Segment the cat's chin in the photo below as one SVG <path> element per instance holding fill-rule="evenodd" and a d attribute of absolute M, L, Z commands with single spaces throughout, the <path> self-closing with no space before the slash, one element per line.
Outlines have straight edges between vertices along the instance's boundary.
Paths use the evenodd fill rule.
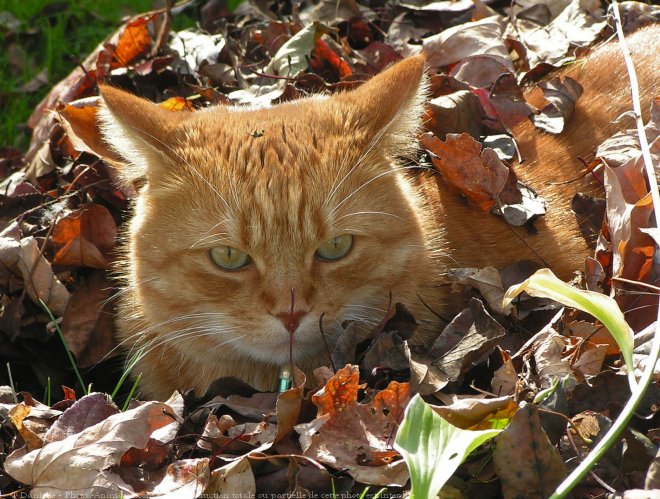
<path fill-rule="evenodd" d="M 254 348 L 249 348 L 243 349 L 242 346 L 237 346 L 236 350 L 246 355 L 259 362 L 277 365 L 288 365 L 290 361 L 290 341 L 289 334 L 285 333 L 282 338 L 264 340 L 262 343 Z M 311 357 L 317 357 L 325 351 L 325 347 L 321 338 L 313 339 L 309 336 L 297 338 L 294 334 L 294 346 L 293 350 L 294 362 Z"/>

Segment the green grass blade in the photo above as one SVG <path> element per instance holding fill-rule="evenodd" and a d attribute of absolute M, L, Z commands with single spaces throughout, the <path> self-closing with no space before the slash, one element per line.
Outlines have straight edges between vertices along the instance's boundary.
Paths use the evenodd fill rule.
<path fill-rule="evenodd" d="M 126 409 L 127 409 L 131 399 L 141 380 L 142 374 L 143 373 L 140 373 L 135 380 L 130 391 L 122 408 L 122 412 L 126 411 Z"/>
<path fill-rule="evenodd" d="M 12 391 L 12 396 L 14 403 L 18 404 L 17 392 L 16 391 L 14 383 L 11 369 L 10 364 L 8 361 L 6 365 L 8 374 L 10 386 Z"/>
<path fill-rule="evenodd" d="M 142 357 L 144 352 L 144 347 L 137 351 L 135 355 L 131 358 L 128 364 L 117 383 L 110 397 L 114 400 L 115 397 L 128 376 L 137 363 Z"/>
<path fill-rule="evenodd" d="M 446 483 L 466 457 L 477 447 L 499 434 L 501 430 L 496 429 L 476 431 L 464 430 L 454 426 L 439 416 L 419 395 L 415 395 L 406 409 L 404 418 L 396 436 L 394 448 L 402 454 L 410 472 L 411 482 L 411 498 L 419 499 L 436 497 L 442 487 Z"/>
<path fill-rule="evenodd" d="M 507 290 L 503 302 L 505 307 L 509 305 L 514 298 L 524 291 L 531 296 L 549 298 L 566 306 L 581 310 L 595 317 L 606 327 L 617 343 L 628 371 L 630 385 L 633 391 L 636 384 L 633 371 L 633 331 L 627 323 L 615 300 L 606 295 L 573 287 L 557 278 L 549 269 L 540 269 L 528 279 L 522 283 L 511 287 Z"/>
<path fill-rule="evenodd" d="M 46 304 L 40 299 L 40 303 L 46 312 L 53 323 L 58 334 L 65 348 L 67 355 L 75 373 L 82 390 L 85 395 L 89 394 L 89 391 L 87 391 L 86 385 L 82 378 L 72 354 L 68 346 L 66 339 L 63 334 L 59 325 L 59 324 Z"/>

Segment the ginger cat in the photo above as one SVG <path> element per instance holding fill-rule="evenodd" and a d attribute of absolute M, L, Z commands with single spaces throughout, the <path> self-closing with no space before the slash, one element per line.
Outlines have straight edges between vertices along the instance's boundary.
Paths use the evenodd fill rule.
<path fill-rule="evenodd" d="M 128 163 L 122 172 L 125 182 L 146 179 L 136 202 L 123 264 L 124 289 L 117 310 L 118 337 L 130 351 L 145 350 L 134 372 L 145 372 L 141 388 L 144 395 L 163 398 L 179 387 L 203 393 L 214 379 L 234 375 L 261 389 L 274 389 L 281 367 L 289 363 L 290 335 L 296 364 L 307 372 L 328 362 L 318 326 L 322 313 L 325 334 L 332 343 L 344 321 L 354 320 L 365 330 L 383 318 L 390 298 L 407 305 L 421 324 L 415 340 L 433 339 L 443 325 L 420 301 L 419 296 L 437 312 L 456 307 L 442 278 L 450 267 L 501 266 L 523 258 L 537 259 L 499 218 L 475 212 L 431 175 L 421 177 L 396 160 L 414 151 L 425 100 L 424 57 L 418 56 L 403 60 L 355 90 L 327 98 L 313 97 L 262 109 L 218 107 L 192 113 L 174 113 L 112 87 L 101 88 L 105 104 L 100 117 L 105 138 Z M 517 170 L 519 177 L 546 198 L 549 214 L 537 223 L 538 236 L 521 235 L 563 277 L 582 267 L 587 250 L 569 206 L 575 190 L 589 190 L 588 180 L 552 187 L 545 183 L 576 177 L 583 166 L 574 158 L 588 154 L 616 128 L 609 122 L 630 108 L 626 73 L 617 44 L 598 48 L 587 62 L 572 71 L 586 89 L 568 129 L 560 138 L 542 134 L 524 123 L 515 131 L 527 164 Z M 653 28 L 630 38 L 646 98 L 655 90 L 656 42 L 660 30 Z"/>

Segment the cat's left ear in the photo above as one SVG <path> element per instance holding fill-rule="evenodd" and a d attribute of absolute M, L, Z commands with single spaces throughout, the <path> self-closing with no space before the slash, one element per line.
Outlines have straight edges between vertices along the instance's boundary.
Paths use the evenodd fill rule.
<path fill-rule="evenodd" d="M 351 126 L 356 128 L 349 132 L 363 135 L 365 140 L 385 148 L 389 154 L 402 155 L 412 152 L 417 148 L 416 134 L 421 126 L 425 103 L 427 99 L 429 82 L 426 73 L 426 64 L 424 55 L 417 55 L 400 61 L 374 77 L 357 89 L 337 96 L 338 101 L 351 107 L 354 112 Z"/>
<path fill-rule="evenodd" d="M 150 181 L 160 177 L 164 171 L 172 167 L 176 162 L 175 158 L 170 158 L 171 144 L 176 135 L 175 130 L 182 120 L 182 115 L 165 109 L 158 105 L 119 89 L 106 85 L 99 86 L 103 102 L 98 114 L 99 123 L 105 140 L 111 148 L 127 161 L 126 165 L 119 170 L 122 178 L 126 183 L 143 177 Z"/>

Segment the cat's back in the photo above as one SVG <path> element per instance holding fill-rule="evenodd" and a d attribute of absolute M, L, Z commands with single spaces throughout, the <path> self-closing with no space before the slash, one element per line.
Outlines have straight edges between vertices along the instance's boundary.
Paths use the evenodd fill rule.
<path fill-rule="evenodd" d="M 590 247 L 581 234 L 575 214 L 571 211 L 571 202 L 576 192 L 583 192 L 602 197 L 601 183 L 585 171 L 585 160 L 592 158 L 596 148 L 606 139 L 621 129 L 634 126 L 629 117 L 624 125 L 613 123 L 619 116 L 632 109 L 628 76 L 619 43 L 613 42 L 599 46 L 586 59 L 577 62 L 559 74 L 570 76 L 579 82 L 584 90 L 565 130 L 558 136 L 539 131 L 529 120 L 520 124 L 513 130 L 523 161 L 513 167 L 518 177 L 546 200 L 547 213 L 535 222 L 536 234 L 522 228 L 508 227 L 502 218 L 489 214 L 482 214 L 466 206 L 466 202 L 446 187 L 441 179 L 427 183 L 427 193 L 436 212 L 436 219 L 445 233 L 444 250 L 456 267 L 504 266 L 518 260 L 529 259 L 549 267 L 563 278 L 570 278 L 573 272 L 584 269 L 584 259 L 590 252 Z M 660 25 L 652 25 L 631 35 L 627 40 L 638 75 L 642 107 L 647 112 L 658 86 L 658 61 L 657 42 L 660 37 Z M 538 107 L 543 107 L 540 94 L 533 93 L 527 98 Z"/>

